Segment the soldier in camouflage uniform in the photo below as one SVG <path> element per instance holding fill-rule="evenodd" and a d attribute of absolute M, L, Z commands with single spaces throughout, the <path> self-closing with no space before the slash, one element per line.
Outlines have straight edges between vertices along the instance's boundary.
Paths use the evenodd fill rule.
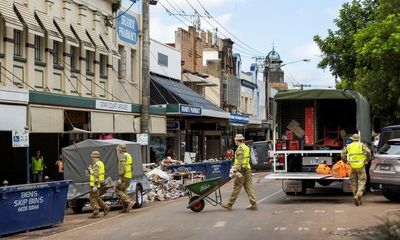
<path fill-rule="evenodd" d="M 119 178 L 118 182 L 116 186 L 116 193 L 123 205 L 123 209 L 119 212 L 124 213 L 129 213 L 133 206 L 134 206 L 134 202 L 131 200 L 127 194 L 127 190 L 130 184 L 132 177 L 132 156 L 127 152 L 127 148 L 125 144 L 119 144 L 117 148 L 118 151 L 120 155 L 119 163 L 118 167 L 119 171 Z"/>
<path fill-rule="evenodd" d="M 350 177 L 352 192 L 353 192 L 354 204 L 357 206 L 362 205 L 362 198 L 367 180 L 367 175 L 365 166 L 371 157 L 371 153 L 369 149 L 366 145 L 359 141 L 359 134 L 353 134 L 352 137 L 353 142 L 345 147 L 342 152 L 341 156 L 343 160 L 347 159 L 350 164 L 352 171 Z"/>
<path fill-rule="evenodd" d="M 245 209 L 250 210 L 256 210 L 258 209 L 256 201 L 254 194 L 252 183 L 251 171 L 250 160 L 250 148 L 244 144 L 244 138 L 242 134 L 237 134 L 234 139 L 235 143 L 238 147 L 235 153 L 234 160 L 234 173 L 239 172 L 242 176 L 235 178 L 234 183 L 234 188 L 230 198 L 227 204 L 221 203 L 221 207 L 222 207 L 228 210 L 232 210 L 232 207 L 238 196 L 243 185 L 248 197 L 251 205 Z"/>
<path fill-rule="evenodd" d="M 105 174 L 105 168 L 103 163 L 100 159 L 100 153 L 97 151 L 93 151 L 91 154 L 92 164 L 89 168 L 90 180 L 90 202 L 92 209 L 93 213 L 94 214 L 88 218 L 99 218 L 99 212 L 100 208 L 102 208 L 104 212 L 104 216 L 106 216 L 110 210 L 110 206 L 103 201 L 100 197 L 101 188 L 102 188 L 101 184 L 104 180 Z"/>

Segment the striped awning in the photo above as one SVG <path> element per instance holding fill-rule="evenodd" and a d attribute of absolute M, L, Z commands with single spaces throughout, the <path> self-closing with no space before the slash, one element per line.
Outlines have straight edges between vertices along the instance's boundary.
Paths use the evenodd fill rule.
<path fill-rule="evenodd" d="M 50 19 L 48 15 L 40 11 L 36 10 L 35 13 L 36 17 L 44 30 L 48 33 L 48 37 L 53 40 L 60 42 L 64 41 L 63 40 L 63 39 L 57 28 L 55 27 L 54 22 Z"/>
<path fill-rule="evenodd" d="M 102 54 L 108 55 L 108 51 L 106 46 L 104 44 L 100 38 L 100 37 L 95 31 L 88 29 L 86 29 L 86 31 L 92 41 L 95 45 L 96 49 Z"/>
<path fill-rule="evenodd" d="M 23 31 L 23 25 L 15 13 L 13 8 L 13 4 L 8 0 L 1 0 L 0 3 L 0 14 L 3 19 L 4 19 L 6 27 L 14 28 L 15 29 Z"/>
<path fill-rule="evenodd" d="M 115 43 L 111 42 L 108 36 L 104 34 L 100 34 L 100 37 L 106 46 L 111 52 L 112 50 L 113 55 L 117 57 L 120 57 L 119 51 L 118 50 L 114 44 Z"/>
<path fill-rule="evenodd" d="M 71 27 L 77 38 L 81 41 L 82 45 L 85 50 L 94 51 L 95 51 L 95 48 L 85 31 L 81 26 L 77 24 L 71 23 Z"/>
<path fill-rule="evenodd" d="M 78 41 L 70 28 L 69 24 L 67 25 L 63 20 L 58 18 L 54 18 L 54 22 L 56 27 L 66 40 L 67 44 L 77 47 L 79 47 L 79 41 Z"/>
<path fill-rule="evenodd" d="M 23 5 L 16 3 L 14 5 L 18 15 L 19 15 L 23 22 L 26 26 L 28 28 L 28 32 L 39 36 L 44 37 L 44 32 L 37 21 L 34 16 L 34 12 L 32 11 L 27 7 Z"/>

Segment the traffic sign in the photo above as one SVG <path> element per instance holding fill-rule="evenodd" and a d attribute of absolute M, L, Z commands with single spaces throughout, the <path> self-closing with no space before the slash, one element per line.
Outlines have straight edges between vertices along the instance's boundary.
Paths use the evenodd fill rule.
<path fill-rule="evenodd" d="M 142 145 L 148 145 L 149 140 L 148 138 L 148 134 L 146 133 L 142 133 L 144 134 L 139 134 L 135 135 L 137 136 L 137 143 L 140 143 Z"/>
<path fill-rule="evenodd" d="M 13 130 L 12 133 L 12 145 L 14 148 L 19 147 L 29 147 L 29 130 Z"/>

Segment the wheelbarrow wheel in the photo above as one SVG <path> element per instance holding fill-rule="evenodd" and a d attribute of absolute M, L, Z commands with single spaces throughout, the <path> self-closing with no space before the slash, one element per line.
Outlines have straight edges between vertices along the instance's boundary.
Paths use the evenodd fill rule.
<path fill-rule="evenodd" d="M 205 202 L 204 199 L 201 199 L 200 201 L 193 205 L 190 209 L 195 212 L 199 212 L 203 210 L 205 206 Z M 199 196 L 193 196 L 190 200 L 190 202 L 192 202 L 199 198 Z"/>

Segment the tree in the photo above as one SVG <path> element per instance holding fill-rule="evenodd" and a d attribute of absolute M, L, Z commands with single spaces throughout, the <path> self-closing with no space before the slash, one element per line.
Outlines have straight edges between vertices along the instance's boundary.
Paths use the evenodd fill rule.
<path fill-rule="evenodd" d="M 314 41 L 318 44 L 324 56 L 318 66 L 324 69 L 329 68 L 333 75 L 340 78 L 340 82 L 337 82 L 337 88 L 350 89 L 354 89 L 360 92 L 367 98 L 371 105 L 374 116 L 385 119 L 388 124 L 400 119 L 400 6 L 400 0 L 368 0 L 358 1 L 354 0 L 350 3 L 345 3 L 340 11 L 339 19 L 335 19 L 335 23 L 339 30 L 336 31 L 328 30 L 328 35 L 324 40 L 319 36 L 315 36 Z"/>

